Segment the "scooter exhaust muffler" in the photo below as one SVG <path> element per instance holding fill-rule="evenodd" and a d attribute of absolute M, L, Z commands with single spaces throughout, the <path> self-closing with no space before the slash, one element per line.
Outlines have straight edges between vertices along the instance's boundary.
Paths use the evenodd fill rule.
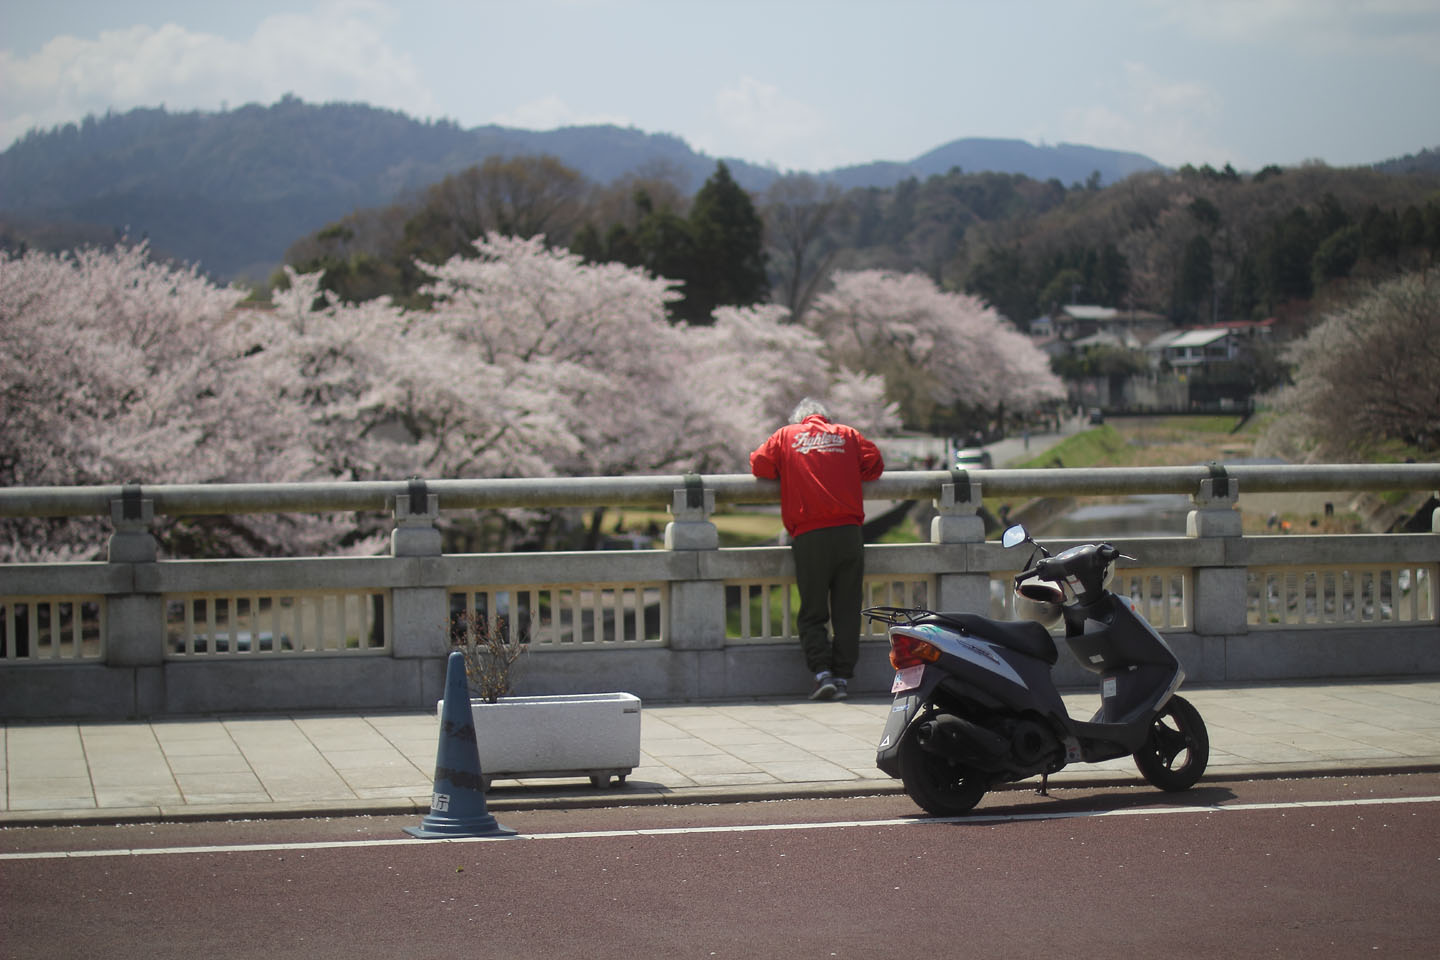
<path fill-rule="evenodd" d="M 1010 750 L 1011 744 L 1008 739 L 985 728 L 952 714 L 942 714 L 921 724 L 916 730 L 917 743 L 924 750 L 950 759 L 996 769 Z"/>

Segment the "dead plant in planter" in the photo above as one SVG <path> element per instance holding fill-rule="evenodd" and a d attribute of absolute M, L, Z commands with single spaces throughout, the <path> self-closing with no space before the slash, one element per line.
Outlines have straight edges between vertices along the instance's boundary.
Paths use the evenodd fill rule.
<path fill-rule="evenodd" d="M 450 633 L 452 648 L 463 653 L 469 690 L 488 704 L 514 692 L 514 675 L 517 669 L 517 662 L 528 647 L 528 636 L 513 636 L 508 621 L 502 616 L 491 620 L 480 614 L 463 611 L 452 616 Z"/>

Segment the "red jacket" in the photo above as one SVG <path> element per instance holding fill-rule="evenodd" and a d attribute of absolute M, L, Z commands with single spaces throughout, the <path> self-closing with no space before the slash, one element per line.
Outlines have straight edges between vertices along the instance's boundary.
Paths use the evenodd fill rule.
<path fill-rule="evenodd" d="M 885 468 L 879 449 L 855 429 L 814 414 L 800 423 L 781 427 L 750 455 L 751 473 L 760 478 L 781 480 L 781 519 L 792 538 L 813 530 L 834 526 L 863 524 L 864 516 L 861 482 L 877 479 Z"/>

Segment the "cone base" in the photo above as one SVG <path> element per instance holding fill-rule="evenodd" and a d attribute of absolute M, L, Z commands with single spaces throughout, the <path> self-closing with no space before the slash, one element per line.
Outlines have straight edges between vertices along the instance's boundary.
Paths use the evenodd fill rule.
<path fill-rule="evenodd" d="M 517 832 L 499 824 L 494 817 L 487 814 L 481 817 L 461 819 L 429 816 L 425 817 L 419 826 L 402 828 L 405 833 L 418 838 L 496 837 L 509 836 L 516 836 Z"/>

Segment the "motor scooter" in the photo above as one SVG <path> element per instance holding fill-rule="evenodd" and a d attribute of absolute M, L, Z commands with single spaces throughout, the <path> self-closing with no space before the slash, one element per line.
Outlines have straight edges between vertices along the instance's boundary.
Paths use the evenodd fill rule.
<path fill-rule="evenodd" d="M 1131 755 L 1146 781 L 1165 791 L 1189 790 L 1203 774 L 1209 758 L 1208 732 L 1198 710 L 1176 693 L 1186 674 L 1174 651 L 1126 597 L 1109 591 L 1120 550 L 1108 543 L 1083 544 L 1052 555 L 1019 524 L 1004 530 L 1002 542 L 1007 549 L 1030 543 L 1035 549 L 1014 582 L 1016 621 L 1000 620 L 969 613 L 873 606 L 863 612 L 873 620 L 888 623 L 894 699 L 877 752 L 877 767 L 902 781 L 907 795 L 932 816 L 957 816 L 971 810 L 991 788 L 1039 775 L 1043 794 L 1050 775 L 1073 763 L 1094 763 Z M 1101 705 L 1090 720 L 1072 719 L 1050 674 L 1059 652 L 1051 631 L 1063 621 L 1066 643 L 1085 669 L 1098 675 Z"/>

